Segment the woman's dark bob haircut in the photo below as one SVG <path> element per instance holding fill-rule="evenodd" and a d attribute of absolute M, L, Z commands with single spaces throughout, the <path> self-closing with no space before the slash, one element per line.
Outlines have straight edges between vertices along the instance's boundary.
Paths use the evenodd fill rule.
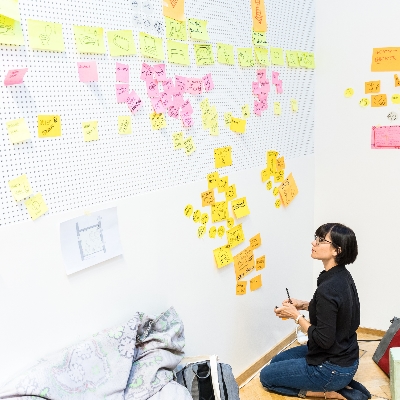
<path fill-rule="evenodd" d="M 330 234 L 332 245 L 339 251 L 335 259 L 335 260 L 338 265 L 343 265 L 352 264 L 356 260 L 358 253 L 358 249 L 356 237 L 353 231 L 349 228 L 339 223 L 328 223 L 321 226 L 316 230 L 315 235 L 316 235 L 324 239 L 329 232 Z"/>

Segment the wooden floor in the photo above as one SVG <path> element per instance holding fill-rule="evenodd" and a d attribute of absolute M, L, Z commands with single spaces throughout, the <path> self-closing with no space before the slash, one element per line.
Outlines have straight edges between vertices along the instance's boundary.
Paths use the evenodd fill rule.
<path fill-rule="evenodd" d="M 389 383 L 389 379 L 373 361 L 372 356 L 379 342 L 359 342 L 360 352 L 360 365 L 354 379 L 362 383 L 372 394 L 372 400 L 379 399 L 391 399 Z M 293 397 L 288 397 L 269 392 L 263 388 L 258 375 L 242 388 L 240 390 L 240 400 L 293 400 Z M 366 334 L 358 334 L 358 339 L 379 339 L 382 337 Z M 291 347 L 296 346 L 294 343 Z"/>

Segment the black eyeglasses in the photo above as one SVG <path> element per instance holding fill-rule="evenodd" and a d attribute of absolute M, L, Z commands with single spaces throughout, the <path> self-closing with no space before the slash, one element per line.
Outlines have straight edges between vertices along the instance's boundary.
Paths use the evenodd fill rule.
<path fill-rule="evenodd" d="M 332 246 L 336 246 L 333 242 L 329 241 L 324 238 L 321 237 L 317 235 L 314 235 L 314 239 L 316 243 L 317 247 L 320 244 L 328 243 L 334 245 Z"/>

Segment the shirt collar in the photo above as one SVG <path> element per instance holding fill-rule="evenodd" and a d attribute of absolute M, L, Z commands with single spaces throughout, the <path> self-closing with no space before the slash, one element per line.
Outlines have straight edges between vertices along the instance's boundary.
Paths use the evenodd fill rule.
<path fill-rule="evenodd" d="M 340 272 L 346 269 L 345 265 L 336 265 L 327 271 L 323 270 L 320 274 L 317 280 L 317 286 L 321 285 L 320 284 L 328 279 L 335 274 Z"/>

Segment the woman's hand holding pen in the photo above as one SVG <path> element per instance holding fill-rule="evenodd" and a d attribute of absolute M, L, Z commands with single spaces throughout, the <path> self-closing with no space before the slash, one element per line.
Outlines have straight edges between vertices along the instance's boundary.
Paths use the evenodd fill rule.
<path fill-rule="evenodd" d="M 291 297 L 291 302 L 296 309 L 298 310 L 302 310 L 303 308 L 303 301 L 292 298 Z M 285 299 L 282 303 L 282 305 L 290 304 L 290 303 L 289 299 Z"/>
<path fill-rule="evenodd" d="M 289 300 L 285 300 L 280 308 L 275 308 L 274 313 L 280 318 L 285 319 L 290 318 L 295 320 L 299 315 L 300 314 L 298 310 L 295 305 L 295 299 L 291 299 L 291 300 L 293 304 L 290 303 Z"/>

